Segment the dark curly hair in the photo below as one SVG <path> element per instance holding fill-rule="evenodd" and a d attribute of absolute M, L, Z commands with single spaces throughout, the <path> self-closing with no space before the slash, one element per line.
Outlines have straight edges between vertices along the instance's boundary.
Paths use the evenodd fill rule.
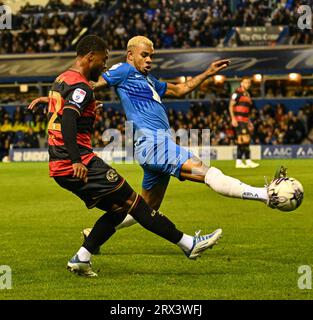
<path fill-rule="evenodd" d="M 87 54 L 92 51 L 94 52 L 105 51 L 107 50 L 107 46 L 104 40 L 101 38 L 95 35 L 88 35 L 84 37 L 78 42 L 76 49 L 77 55 L 78 56 L 83 56 Z"/>

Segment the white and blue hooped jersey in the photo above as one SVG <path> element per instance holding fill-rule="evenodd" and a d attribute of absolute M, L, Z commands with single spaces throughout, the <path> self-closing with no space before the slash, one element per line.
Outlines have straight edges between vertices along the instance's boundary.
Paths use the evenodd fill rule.
<path fill-rule="evenodd" d="M 167 89 L 167 84 L 160 81 L 151 75 L 146 76 L 141 73 L 133 66 L 127 63 L 120 63 L 113 66 L 106 72 L 102 74 L 109 86 L 114 86 L 129 121 L 133 121 L 135 132 L 135 157 L 144 170 L 144 177 L 142 185 L 145 190 L 149 190 L 157 184 L 167 184 L 171 175 L 179 178 L 182 164 L 193 156 L 191 152 L 180 146 L 172 139 L 171 132 L 166 109 L 161 100 Z"/>
<path fill-rule="evenodd" d="M 111 67 L 109 70 L 102 74 L 109 86 L 114 86 L 122 104 L 128 120 L 133 122 L 135 130 L 143 131 L 147 130 L 156 133 L 159 129 L 169 131 L 170 129 L 166 108 L 161 100 L 167 89 L 167 84 L 160 81 L 151 75 L 146 76 L 140 72 L 133 66 L 127 63 L 120 63 Z"/>

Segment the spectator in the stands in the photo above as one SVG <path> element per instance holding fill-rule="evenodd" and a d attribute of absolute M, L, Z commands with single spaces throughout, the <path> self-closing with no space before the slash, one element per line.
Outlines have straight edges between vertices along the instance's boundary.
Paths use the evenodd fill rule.
<path fill-rule="evenodd" d="M 305 44 L 310 45 L 313 41 L 313 30 L 300 30 L 296 27 L 299 15 L 297 11 L 299 5 L 309 1 L 294 1 L 285 6 L 279 1 L 271 1 L 271 6 L 267 1 L 255 0 L 242 1 L 233 13 L 224 1 L 200 0 L 196 1 L 184 0 L 177 1 L 171 0 L 155 1 L 139 0 L 135 2 L 131 0 L 120 1 L 116 0 L 100 0 L 91 5 L 84 0 L 74 0 L 67 6 L 60 0 L 49 0 L 45 6 L 33 6 L 27 2 L 20 12 L 13 16 L 13 30 L 20 30 L 19 37 L 14 36 L 15 32 L 5 31 L 0 34 L 0 53 L 51 52 L 67 51 L 73 49 L 70 44 L 85 27 L 89 28 L 89 33 L 97 33 L 106 40 L 110 49 L 124 50 L 128 39 L 137 34 L 148 35 L 154 43 L 156 48 L 177 48 L 210 47 L 219 46 L 232 27 L 240 26 L 288 25 L 290 29 L 290 44 Z M 55 43 L 48 43 L 50 39 L 42 34 L 42 29 L 56 30 L 59 28 L 66 28 L 65 38 L 61 40 L 58 34 L 53 36 Z M 104 19 L 104 14 L 108 15 L 109 19 Z M 277 94 L 284 94 L 279 90 Z"/>

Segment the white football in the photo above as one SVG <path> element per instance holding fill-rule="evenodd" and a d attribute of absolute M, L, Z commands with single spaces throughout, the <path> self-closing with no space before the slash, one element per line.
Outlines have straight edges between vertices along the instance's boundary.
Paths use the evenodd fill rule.
<path fill-rule="evenodd" d="M 303 198 L 304 194 L 304 190 L 302 184 L 297 180 L 291 177 L 287 178 L 278 178 L 273 180 L 270 184 L 268 188 L 268 194 L 271 200 L 271 206 L 278 209 L 282 211 L 293 211 L 301 205 Z"/>

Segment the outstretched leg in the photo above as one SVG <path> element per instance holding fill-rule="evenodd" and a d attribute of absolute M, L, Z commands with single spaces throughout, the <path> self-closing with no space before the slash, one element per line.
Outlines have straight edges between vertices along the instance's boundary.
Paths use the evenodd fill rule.
<path fill-rule="evenodd" d="M 130 186 L 119 176 L 120 183 L 115 191 L 111 192 L 107 195 L 103 195 L 95 205 L 98 208 L 108 212 L 100 217 L 84 242 L 82 246 L 74 256 L 68 263 L 68 269 L 75 273 L 90 277 L 96 276 L 96 272 L 92 271 L 90 262 L 92 253 L 100 246 L 106 242 L 115 232 L 117 227 L 124 218 L 128 215 L 132 216 L 141 226 L 180 247 L 188 258 L 194 259 L 200 256 L 201 252 L 215 245 L 222 234 L 222 230 L 219 229 L 210 234 L 202 236 L 198 234 L 192 236 L 185 234 L 176 228 L 175 224 L 160 212 L 149 207 L 142 197 L 134 192 Z M 88 202 L 89 198 L 84 200 Z"/>
<path fill-rule="evenodd" d="M 187 180 L 205 183 L 215 191 L 225 196 L 244 199 L 255 200 L 267 202 L 268 198 L 266 188 L 259 188 L 253 187 L 244 183 L 237 179 L 223 174 L 223 172 L 217 168 L 213 167 L 209 167 L 203 163 L 200 159 L 194 157 L 189 159 L 182 165 L 181 170 L 181 178 L 187 179 Z"/>

